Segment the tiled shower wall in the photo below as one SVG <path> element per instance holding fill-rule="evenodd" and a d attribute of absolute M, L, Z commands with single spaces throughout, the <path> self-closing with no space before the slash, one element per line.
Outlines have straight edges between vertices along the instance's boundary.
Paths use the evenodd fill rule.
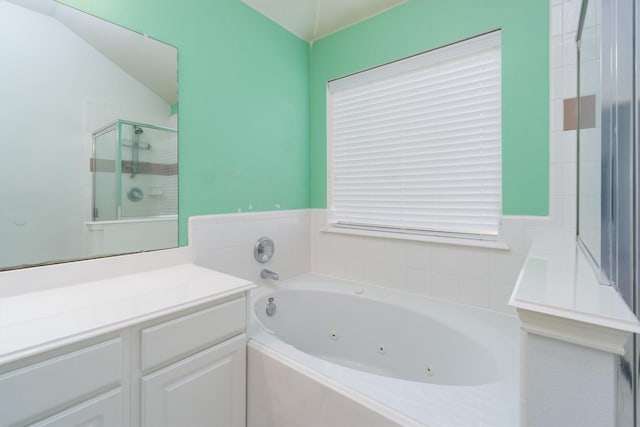
<path fill-rule="evenodd" d="M 577 58 L 575 38 L 578 25 L 581 5 L 581 0 L 551 0 L 550 35 L 550 89 L 551 107 L 550 170 L 551 185 L 550 189 L 551 205 L 555 205 L 556 211 L 562 218 L 562 227 L 575 229 L 576 225 L 577 158 L 575 114 L 568 114 L 565 121 L 564 113 L 565 103 L 568 108 L 571 104 L 575 109 L 575 103 L 565 102 L 575 98 L 577 94 Z M 568 116 L 574 117 L 572 122 Z"/>
<path fill-rule="evenodd" d="M 324 209 L 205 216 L 190 218 L 190 242 L 195 250 L 196 263 L 260 283 L 259 270 L 264 267 L 274 270 L 284 279 L 309 271 L 370 283 L 394 289 L 509 313 L 514 311 L 507 304 L 532 238 L 546 234 L 575 236 L 576 217 L 576 130 L 565 130 L 563 110 L 564 99 L 576 97 L 576 66 L 575 37 L 580 7 L 580 0 L 551 0 L 550 33 L 550 103 L 550 215 L 546 217 L 504 216 L 500 238 L 509 246 L 508 250 L 490 249 L 347 235 L 322 231 L 326 226 Z M 261 235 L 270 235 L 276 241 L 276 255 L 270 263 L 262 266 L 253 260 L 252 247 Z"/>

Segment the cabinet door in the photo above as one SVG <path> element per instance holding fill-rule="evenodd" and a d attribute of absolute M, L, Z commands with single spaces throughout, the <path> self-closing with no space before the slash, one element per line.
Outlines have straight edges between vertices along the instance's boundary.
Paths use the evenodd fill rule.
<path fill-rule="evenodd" d="M 128 417 L 125 418 L 122 410 L 123 405 L 121 389 L 117 389 L 82 403 L 41 421 L 31 425 L 31 427 L 107 427 L 128 425 Z"/>
<path fill-rule="evenodd" d="M 234 426 L 245 427 L 246 339 L 243 334 L 221 344 L 198 353 L 142 378 L 142 425 L 149 427 L 199 427 L 212 426 L 227 427 Z"/>
<path fill-rule="evenodd" d="M 15 370 L 0 375 L 0 426 L 24 425 L 28 420 L 39 419 L 61 409 L 67 408 L 80 401 L 85 400 L 103 391 L 115 388 L 123 382 L 123 353 L 125 348 L 121 338 L 117 337 L 94 345 L 89 346 Z"/>

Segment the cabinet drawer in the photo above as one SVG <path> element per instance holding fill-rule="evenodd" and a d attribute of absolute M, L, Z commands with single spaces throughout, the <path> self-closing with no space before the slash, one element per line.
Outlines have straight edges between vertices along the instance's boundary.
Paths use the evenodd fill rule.
<path fill-rule="evenodd" d="M 148 371 L 194 353 L 204 348 L 215 344 L 226 338 L 243 332 L 245 327 L 245 298 L 235 300 L 141 330 L 141 366 L 143 371 Z"/>
<path fill-rule="evenodd" d="M 120 389 L 117 389 L 82 403 L 32 425 L 29 427 L 45 427 L 96 426 L 125 426 L 129 421 L 124 417 L 123 408 L 123 397 Z"/>
<path fill-rule="evenodd" d="M 122 369 L 122 345 L 121 338 L 116 338 L 4 374 L 0 376 L 0 400 L 2 408 L 1 426 L 12 425 L 52 411 L 61 409 L 100 391 L 115 387 L 121 383 Z"/>

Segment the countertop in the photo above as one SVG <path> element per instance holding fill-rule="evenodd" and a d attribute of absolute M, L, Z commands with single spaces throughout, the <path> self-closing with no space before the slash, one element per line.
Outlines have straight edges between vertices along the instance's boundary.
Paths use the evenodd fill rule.
<path fill-rule="evenodd" d="M 6 363 L 136 324 L 166 314 L 237 294 L 255 287 L 251 282 L 188 263 L 165 268 L 89 282 L 0 298 L 0 364 Z"/>
<path fill-rule="evenodd" d="M 510 300 L 510 305 L 519 309 L 596 326 L 627 332 L 640 333 L 640 323 L 614 287 L 598 283 L 594 269 L 577 244 L 574 238 L 544 238 L 533 242 Z"/>

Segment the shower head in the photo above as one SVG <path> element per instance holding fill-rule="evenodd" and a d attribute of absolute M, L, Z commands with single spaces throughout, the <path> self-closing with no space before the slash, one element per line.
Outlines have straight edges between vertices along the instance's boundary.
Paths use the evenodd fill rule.
<path fill-rule="evenodd" d="M 135 134 L 138 135 L 139 135 L 143 133 L 143 129 L 140 127 L 139 126 L 135 126 L 134 128 L 135 130 Z"/>

